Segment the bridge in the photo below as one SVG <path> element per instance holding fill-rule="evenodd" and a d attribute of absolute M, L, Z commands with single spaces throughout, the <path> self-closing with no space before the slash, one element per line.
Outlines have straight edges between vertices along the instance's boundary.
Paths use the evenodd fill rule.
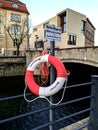
<path fill-rule="evenodd" d="M 83 47 L 69 48 L 59 49 L 55 49 L 55 56 L 56 56 L 64 63 L 68 62 L 69 63 L 78 63 L 90 65 L 96 67 L 98 67 L 98 46 L 93 46 L 95 47 Z M 26 56 L 21 56 L 17 57 L 13 56 L 1 56 L 0 59 L 0 76 L 13 76 L 24 75 L 26 70 L 26 68 L 30 62 L 36 58 L 36 57 L 40 56 L 42 51 L 40 50 L 27 50 L 26 52 Z M 36 70 L 36 74 L 38 73 Z"/>
<path fill-rule="evenodd" d="M 69 48 L 59 49 L 55 49 L 55 56 L 56 56 L 61 60 L 63 61 L 61 62 L 69 62 L 78 63 L 85 64 L 93 66 L 98 67 L 98 46 L 93 46 L 95 47 L 83 47 Z M 41 51 L 39 50 L 35 50 L 31 51 L 27 51 L 26 54 L 26 61 L 27 65 L 34 59 L 39 56 L 41 55 Z"/>

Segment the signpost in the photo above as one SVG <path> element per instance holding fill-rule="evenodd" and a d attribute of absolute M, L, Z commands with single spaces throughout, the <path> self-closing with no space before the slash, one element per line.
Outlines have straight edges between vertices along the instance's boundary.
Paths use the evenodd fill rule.
<path fill-rule="evenodd" d="M 45 36 L 46 40 L 50 41 L 50 53 L 51 55 L 55 55 L 55 50 L 54 52 L 55 46 L 55 41 L 61 41 L 61 28 L 53 25 L 47 24 L 45 30 Z M 55 78 L 54 69 L 52 65 L 50 68 L 50 84 L 52 84 L 54 82 Z M 51 108 L 50 111 L 50 122 L 53 123 L 53 119 L 54 121 L 53 116 L 53 109 L 51 104 L 50 107 Z M 53 102 L 53 98 L 54 97 L 50 96 L 50 101 Z M 53 125 L 50 125 L 50 130 L 53 130 Z"/>
<path fill-rule="evenodd" d="M 51 66 L 50 69 L 50 84 L 52 84 L 54 82 L 55 78 L 55 73 L 54 75 L 55 72 L 53 66 Z M 54 47 L 55 49 L 55 41 L 51 41 L 50 44 L 50 54 L 54 56 L 55 54 Z M 50 122 L 53 123 L 54 119 L 53 109 L 51 103 L 50 105 Z M 53 130 L 54 129 L 52 124 L 51 126 L 50 124 L 50 130 Z M 50 96 L 50 101 L 53 102 L 53 98 L 54 97 Z"/>
<path fill-rule="evenodd" d="M 45 30 L 45 38 L 50 41 L 61 41 L 61 30 L 62 32 L 61 28 L 54 25 L 47 24 Z"/>

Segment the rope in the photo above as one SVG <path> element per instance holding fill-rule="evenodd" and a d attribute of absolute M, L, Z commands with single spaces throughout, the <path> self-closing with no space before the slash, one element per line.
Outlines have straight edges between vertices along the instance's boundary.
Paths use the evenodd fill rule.
<path fill-rule="evenodd" d="M 27 85 L 25 84 L 24 94 L 24 98 L 27 102 L 31 103 L 29 102 L 33 102 L 37 100 L 38 99 L 42 98 L 46 100 L 47 100 L 47 102 L 51 105 L 55 105 L 53 106 L 59 105 L 62 101 L 64 97 L 66 87 L 67 83 L 67 82 L 66 80 L 65 84 L 62 95 L 61 99 L 56 103 L 52 103 L 47 97 L 43 96 L 39 96 L 31 100 L 27 99 L 26 96 Z"/>
<path fill-rule="evenodd" d="M 39 84 L 42 85 L 46 85 L 48 83 L 49 69 L 48 64 L 49 63 L 45 62 L 41 64 L 40 69 L 40 80 L 38 77 Z M 41 55 L 49 54 L 49 51 L 47 50 L 43 50 Z"/>

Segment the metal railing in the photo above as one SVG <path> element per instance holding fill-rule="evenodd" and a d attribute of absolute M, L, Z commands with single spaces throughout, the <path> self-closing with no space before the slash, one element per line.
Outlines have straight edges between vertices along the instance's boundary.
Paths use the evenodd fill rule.
<path fill-rule="evenodd" d="M 94 75 L 90 77 L 92 78 L 91 82 L 85 83 L 74 85 L 68 86 L 67 89 L 70 89 L 82 86 L 82 87 L 87 85 L 90 86 L 91 86 L 91 94 L 80 98 L 74 99 L 69 101 L 63 102 L 58 105 L 54 106 L 50 106 L 45 108 L 39 109 L 35 111 L 32 111 L 28 112 L 15 116 L 5 119 L 0 120 L 0 124 L 4 124 L 15 120 L 18 119 L 30 116 L 30 115 L 39 114 L 39 118 L 40 118 L 40 114 L 39 113 L 43 112 L 51 110 L 49 109 L 53 109 L 54 112 L 56 108 L 60 108 L 61 107 L 69 104 L 78 102 L 89 99 L 90 101 L 90 107 L 80 111 L 78 111 L 69 115 L 65 116 L 60 118 L 41 125 L 35 128 L 31 128 L 31 130 L 39 130 L 43 129 L 46 130 L 46 127 L 50 128 L 52 130 L 57 130 L 54 127 L 56 125 L 58 125 L 58 123 L 66 120 L 75 116 L 82 114 L 86 112 L 89 112 L 89 119 L 88 123 L 84 124 L 76 129 L 76 130 L 80 130 L 84 128 L 87 128 L 89 130 L 98 130 L 98 76 Z M 15 96 L 2 98 L 1 97 L 0 102 L 11 100 L 13 99 L 14 100 L 18 99 L 23 98 L 24 95 L 19 95 Z M 26 94 L 26 96 L 30 96 L 32 94 Z M 85 88 L 83 88 L 84 90 L 85 93 Z M 50 127 L 51 125 L 52 127 Z M 29 130 L 28 128 L 27 130 Z"/>
<path fill-rule="evenodd" d="M 17 51 L 15 50 L 4 50 L 3 53 L 0 53 L 0 57 L 17 57 Z M 25 55 L 25 50 L 20 50 L 19 52 L 19 56 L 18 57 L 26 56 Z"/>

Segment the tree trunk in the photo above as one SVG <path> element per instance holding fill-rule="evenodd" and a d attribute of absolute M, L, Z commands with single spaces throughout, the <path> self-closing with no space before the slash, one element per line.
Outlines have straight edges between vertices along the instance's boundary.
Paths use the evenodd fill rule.
<path fill-rule="evenodd" d="M 17 45 L 17 56 L 19 56 L 19 45 Z"/>

